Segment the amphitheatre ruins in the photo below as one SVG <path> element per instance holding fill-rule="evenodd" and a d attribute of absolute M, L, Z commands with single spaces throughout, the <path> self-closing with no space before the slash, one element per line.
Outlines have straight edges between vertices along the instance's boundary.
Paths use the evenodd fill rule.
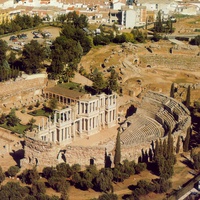
<path fill-rule="evenodd" d="M 93 68 L 97 68 L 104 73 L 105 77 L 109 74 L 110 68 L 115 68 L 119 75 L 120 94 L 107 94 L 91 95 L 62 88 L 54 82 L 48 80 L 46 74 L 29 75 L 24 75 L 18 78 L 14 81 L 0 83 L 0 88 L 1 112 L 7 112 L 12 108 L 16 108 L 19 110 L 30 105 L 34 105 L 38 101 L 42 104 L 52 98 L 56 98 L 59 102 L 61 109 L 55 110 L 53 118 L 40 117 L 36 122 L 37 128 L 32 131 L 26 133 L 24 150 L 25 155 L 21 162 L 21 166 L 27 165 L 52 166 L 64 161 L 70 164 L 78 163 L 83 166 L 93 163 L 99 166 L 104 166 L 105 158 L 105 151 L 113 162 L 116 135 L 119 130 L 121 134 L 121 148 L 122 160 L 126 159 L 138 161 L 138 157 L 141 156 L 142 151 L 148 151 L 151 147 L 152 141 L 159 139 L 165 138 L 168 132 L 172 132 L 175 144 L 179 135 L 184 139 L 188 128 L 191 126 L 191 120 L 190 111 L 185 107 L 183 103 L 188 85 L 192 85 L 193 99 L 197 99 L 200 87 L 199 58 L 200 49 L 187 44 L 177 44 L 167 40 L 159 43 L 133 44 L 111 45 L 99 50 L 95 49 L 82 58 L 80 65 L 86 68 L 88 72 Z M 176 92 L 174 98 L 169 97 L 171 83 L 175 83 Z M 78 74 L 73 81 L 83 83 L 86 78 L 82 77 Z M 134 108 L 133 112 L 129 113 L 130 108 Z M 102 132 L 104 135 L 98 139 Z"/>

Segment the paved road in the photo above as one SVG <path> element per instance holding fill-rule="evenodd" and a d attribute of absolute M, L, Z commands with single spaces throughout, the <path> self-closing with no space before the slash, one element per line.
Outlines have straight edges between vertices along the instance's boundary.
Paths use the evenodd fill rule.
<path fill-rule="evenodd" d="M 199 195 L 199 191 L 197 189 L 193 188 L 185 194 L 180 198 L 177 200 L 183 200 L 187 198 L 185 197 L 189 197 L 188 196 L 193 194 Z M 194 196 L 195 196 L 196 195 L 194 195 Z"/>
<path fill-rule="evenodd" d="M 163 37 L 167 37 L 169 39 L 176 39 L 174 38 L 179 37 L 183 38 L 181 37 L 186 38 L 192 39 L 199 35 L 200 35 L 200 33 L 198 34 L 183 34 L 185 35 L 177 34 L 178 35 L 169 34 L 163 35 Z M 151 38 L 153 37 L 153 35 L 149 35 L 146 37 Z"/>

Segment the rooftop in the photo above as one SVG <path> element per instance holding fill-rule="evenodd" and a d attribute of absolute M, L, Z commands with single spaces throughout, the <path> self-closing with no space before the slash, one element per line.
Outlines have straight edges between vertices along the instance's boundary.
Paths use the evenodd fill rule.
<path fill-rule="evenodd" d="M 79 99 L 85 95 L 85 94 L 80 92 L 64 88 L 65 87 L 61 87 L 57 85 L 58 86 L 56 86 L 49 88 L 45 89 L 46 92 L 50 92 L 55 94 L 62 95 L 62 96 L 74 99 Z"/>

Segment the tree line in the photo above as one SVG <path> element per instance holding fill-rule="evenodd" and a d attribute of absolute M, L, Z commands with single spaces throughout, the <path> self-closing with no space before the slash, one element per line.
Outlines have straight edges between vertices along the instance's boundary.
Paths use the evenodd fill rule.
<path fill-rule="evenodd" d="M 15 18 L 10 21 L 5 20 L 1 25 L 0 23 L 0 35 L 8 34 L 9 33 L 14 33 L 23 30 L 36 27 L 41 24 L 42 24 L 42 20 L 38 15 L 34 15 L 33 17 L 30 16 L 25 14 L 21 15 L 17 14 Z"/>

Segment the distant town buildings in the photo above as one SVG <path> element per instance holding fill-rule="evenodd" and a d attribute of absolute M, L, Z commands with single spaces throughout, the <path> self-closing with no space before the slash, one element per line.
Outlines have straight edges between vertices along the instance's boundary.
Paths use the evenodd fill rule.
<path fill-rule="evenodd" d="M 79 14 L 83 14 L 87 16 L 89 20 L 89 23 L 110 24 L 116 23 L 121 26 L 125 28 L 131 28 L 144 26 L 147 23 L 155 22 L 158 11 L 161 11 L 163 19 L 167 19 L 175 13 L 187 15 L 196 15 L 200 14 L 200 1 L 185 1 L 187 2 L 168 0 L 163 1 L 153 0 L 149 1 L 145 0 L 117 0 L 107 1 L 99 0 L 97 1 L 85 0 L 22 0 L 17 1 L 11 0 L 0 0 L 0 24 L 4 22 L 12 20 L 15 15 L 19 14 L 38 15 L 43 18 L 48 17 L 51 21 L 55 20 L 58 15 L 62 14 L 66 14 L 72 11 L 75 11 Z"/>

